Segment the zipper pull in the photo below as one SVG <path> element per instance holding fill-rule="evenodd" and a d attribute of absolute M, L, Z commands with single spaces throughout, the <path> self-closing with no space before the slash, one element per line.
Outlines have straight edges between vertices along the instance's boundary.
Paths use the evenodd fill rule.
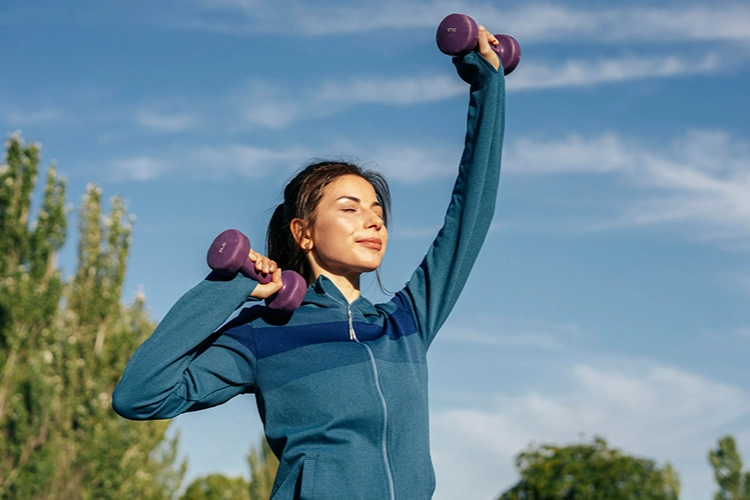
<path fill-rule="evenodd" d="M 349 334 L 350 340 L 358 341 L 355 331 L 353 327 L 353 318 L 351 309 L 347 309 L 348 314 Z"/>

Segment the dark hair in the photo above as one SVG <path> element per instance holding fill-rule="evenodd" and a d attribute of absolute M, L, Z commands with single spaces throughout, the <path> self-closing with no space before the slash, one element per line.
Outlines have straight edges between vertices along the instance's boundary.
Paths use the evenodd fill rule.
<path fill-rule="evenodd" d="M 306 279 L 310 279 L 311 269 L 305 253 L 295 241 L 290 226 L 292 220 L 299 217 L 309 225 L 314 223 L 315 211 L 323 195 L 324 188 L 333 181 L 344 175 L 356 175 L 366 180 L 373 186 L 377 198 L 383 209 L 383 223 L 387 228 L 390 215 L 391 203 L 390 191 L 386 179 L 378 172 L 366 169 L 351 163 L 339 161 L 317 161 L 299 170 L 287 184 L 284 190 L 284 201 L 275 208 L 267 229 L 267 255 L 283 269 L 293 270 L 299 273 Z"/>

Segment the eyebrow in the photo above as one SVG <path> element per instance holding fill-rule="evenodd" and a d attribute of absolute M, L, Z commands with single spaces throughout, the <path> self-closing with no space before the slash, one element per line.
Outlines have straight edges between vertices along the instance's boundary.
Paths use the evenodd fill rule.
<path fill-rule="evenodd" d="M 344 195 L 339 197 L 336 201 L 339 201 L 344 199 L 349 200 L 350 200 L 357 203 L 361 203 L 360 199 L 354 196 L 350 195 Z M 381 203 L 379 201 L 375 201 L 371 206 L 375 206 L 382 207 Z"/>

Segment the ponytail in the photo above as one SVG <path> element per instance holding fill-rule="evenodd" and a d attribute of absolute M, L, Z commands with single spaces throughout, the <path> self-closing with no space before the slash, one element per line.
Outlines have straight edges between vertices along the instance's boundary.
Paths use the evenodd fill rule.
<path fill-rule="evenodd" d="M 288 270 L 292 270 L 297 272 L 307 279 L 310 272 L 309 265 L 305 253 L 296 242 L 290 228 L 292 218 L 285 217 L 285 211 L 284 202 L 276 207 L 269 222 L 266 235 L 267 249 L 267 255 L 270 259 L 274 260 L 281 269 Z"/>

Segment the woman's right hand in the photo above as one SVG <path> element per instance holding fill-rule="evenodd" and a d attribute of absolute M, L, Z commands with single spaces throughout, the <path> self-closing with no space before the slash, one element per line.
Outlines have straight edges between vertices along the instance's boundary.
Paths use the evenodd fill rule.
<path fill-rule="evenodd" d="M 259 283 L 250 295 L 251 297 L 259 299 L 264 299 L 278 292 L 282 287 L 281 269 L 277 266 L 276 262 L 256 252 L 251 249 L 248 254 L 248 258 L 255 263 L 255 267 L 258 272 L 272 275 L 272 281 L 266 284 Z"/>
<path fill-rule="evenodd" d="M 498 54 L 490 47 L 499 45 L 499 42 L 494 35 L 489 33 L 482 25 L 478 25 L 478 52 L 490 62 L 497 71 L 500 66 L 500 60 Z"/>

